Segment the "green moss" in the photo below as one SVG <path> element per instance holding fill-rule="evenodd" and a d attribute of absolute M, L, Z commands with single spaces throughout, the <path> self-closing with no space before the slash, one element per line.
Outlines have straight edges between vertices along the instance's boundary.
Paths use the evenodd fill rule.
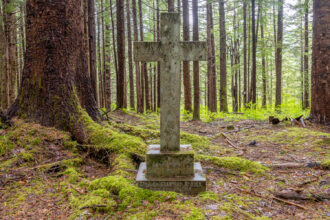
<path fill-rule="evenodd" d="M 6 153 L 14 148 L 14 143 L 12 141 L 11 142 L 7 136 L 0 136 L 0 156 L 4 155 Z"/>
<path fill-rule="evenodd" d="M 69 183 L 73 184 L 77 182 L 79 179 L 81 175 L 77 172 L 75 168 L 67 168 L 62 174 L 67 176 L 68 178 Z"/>
<path fill-rule="evenodd" d="M 24 161 L 25 162 L 29 162 L 34 160 L 34 158 L 33 154 L 29 153 L 20 153 L 19 155 Z"/>
<path fill-rule="evenodd" d="M 209 191 L 204 192 L 200 193 L 198 197 L 204 201 L 215 201 L 215 202 L 219 200 L 219 199 L 218 195 L 213 192 Z"/>
<path fill-rule="evenodd" d="M 326 159 L 321 162 L 321 166 L 325 169 L 330 169 L 330 159 Z"/>
<path fill-rule="evenodd" d="M 258 174 L 262 174 L 269 169 L 256 162 L 251 161 L 243 158 L 237 157 L 217 157 L 213 156 L 197 155 L 197 159 L 199 159 L 205 161 L 210 162 L 221 167 L 244 172 L 249 172 Z"/>
<path fill-rule="evenodd" d="M 121 176 L 110 176 L 98 179 L 91 182 L 88 189 L 93 191 L 102 189 L 108 191 L 112 195 L 117 195 L 121 202 L 118 207 L 122 210 L 129 206 L 134 208 L 143 205 L 143 201 L 147 201 L 151 204 L 157 200 L 161 202 L 165 199 L 172 200 L 176 198 L 176 193 L 170 192 L 156 192 L 139 188 L 133 185 L 133 183 L 127 179 Z"/>

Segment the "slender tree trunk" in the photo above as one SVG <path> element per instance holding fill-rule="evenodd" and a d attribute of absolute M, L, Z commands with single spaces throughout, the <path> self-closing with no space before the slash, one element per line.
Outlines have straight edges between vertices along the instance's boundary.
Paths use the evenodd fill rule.
<path fill-rule="evenodd" d="M 136 88 L 137 106 L 137 112 L 139 113 L 143 113 L 144 109 L 143 104 L 143 98 L 141 88 L 141 83 L 140 64 L 139 62 L 135 62 L 136 76 Z M 136 0 L 132 0 L 132 12 L 133 18 L 134 36 L 134 40 L 136 41 L 140 40 L 138 38 L 138 28 L 137 15 L 136 4 Z"/>
<path fill-rule="evenodd" d="M 118 90 L 118 67 L 117 50 L 117 46 L 115 36 L 116 38 L 115 29 L 114 20 L 113 11 L 113 7 L 112 0 L 110 0 L 110 14 L 112 30 L 112 43 L 114 60 L 116 80 L 116 89 Z"/>
<path fill-rule="evenodd" d="M 97 70 L 99 83 L 99 105 L 100 107 L 104 107 L 104 95 L 103 90 L 104 92 L 103 83 L 103 70 L 102 72 L 103 67 L 102 63 L 101 42 L 101 20 L 100 13 L 98 13 L 102 10 L 100 8 L 96 11 L 98 11 L 97 22 L 97 61 Z"/>
<path fill-rule="evenodd" d="M 278 30 L 277 37 L 276 56 L 276 99 L 275 106 L 278 108 L 280 108 L 281 103 L 282 91 L 282 51 L 283 31 L 283 8 L 284 0 L 279 0 L 278 3 Z"/>
<path fill-rule="evenodd" d="M 111 71 L 110 67 L 111 59 L 110 53 L 111 49 L 110 34 L 111 33 L 110 26 L 110 20 L 106 20 L 105 29 L 106 29 L 105 36 L 105 45 L 104 45 L 106 49 L 105 52 L 105 69 L 104 76 L 105 74 L 104 81 L 104 89 L 105 103 L 105 107 L 109 110 L 111 110 L 111 106 L 112 102 L 111 97 L 112 96 L 111 89 Z"/>
<path fill-rule="evenodd" d="M 190 62 L 184 60 L 183 65 L 183 75 L 184 95 L 184 109 L 189 112 L 193 111 L 192 110 L 191 95 L 191 90 L 190 71 Z M 188 0 L 183 0 L 182 3 L 183 24 L 183 40 L 185 41 L 189 41 L 190 39 L 189 20 L 189 5 Z"/>
<path fill-rule="evenodd" d="M 303 19 L 303 15 L 301 16 L 300 27 L 300 51 L 301 55 L 300 60 L 300 64 L 301 82 L 301 100 L 302 108 L 304 108 L 304 30 L 303 32 L 304 26 Z M 298 4 L 301 5 L 301 0 L 299 0 Z"/>
<path fill-rule="evenodd" d="M 97 100 L 97 81 L 96 62 L 96 44 L 95 17 L 95 9 L 94 0 L 88 0 L 88 23 L 89 43 L 89 59 L 90 65 L 89 63 L 90 69 L 90 74 L 93 91 L 93 94 L 95 94 L 95 100 Z"/>
<path fill-rule="evenodd" d="M 251 94 L 250 101 L 254 104 L 256 104 L 256 33 L 255 14 L 255 0 L 251 0 L 252 6 L 251 5 L 252 11 L 252 62 L 251 81 L 251 91 L 250 96 Z"/>
<path fill-rule="evenodd" d="M 266 41 L 264 37 L 264 29 L 262 13 L 261 14 L 261 26 L 260 24 L 261 32 L 261 46 L 262 64 L 262 86 L 263 84 L 262 107 L 265 108 L 266 108 L 267 100 L 267 85 L 266 68 L 266 59 L 265 61 L 266 52 L 265 41 Z"/>
<path fill-rule="evenodd" d="M 125 97 L 124 99 L 125 93 L 125 42 L 125 29 L 124 8 L 124 1 L 120 0 L 116 0 L 117 18 L 117 44 L 118 48 L 117 50 L 118 56 L 118 60 L 122 61 L 118 63 L 118 77 L 117 96 L 117 108 L 121 109 L 126 107 L 125 106 Z"/>
<path fill-rule="evenodd" d="M 305 109 L 309 108 L 309 58 L 308 60 L 309 52 L 309 36 L 308 32 L 309 26 L 308 16 L 309 6 L 309 0 L 305 0 L 305 41 L 304 60 L 304 103 L 303 108 Z"/>
<path fill-rule="evenodd" d="M 129 72 L 129 76 L 130 94 L 130 107 L 131 109 L 135 109 L 134 90 L 134 81 L 133 70 L 132 51 L 132 46 L 131 31 L 131 27 L 130 8 L 130 0 L 126 0 L 126 4 L 127 20 L 127 33 L 128 39 L 127 37 L 128 45 L 128 54 Z"/>
<path fill-rule="evenodd" d="M 200 120 L 200 85 L 199 80 L 200 82 L 199 71 L 199 63 L 198 61 L 194 61 L 193 64 L 193 72 L 194 80 L 193 78 L 194 90 L 194 103 L 193 116 L 193 120 Z M 192 4 L 193 22 L 193 41 L 199 41 L 199 33 L 198 14 L 198 0 L 192 0 Z"/>
<path fill-rule="evenodd" d="M 328 48 L 330 44 L 330 31 L 329 27 L 330 15 L 330 5 L 328 1 L 320 0 L 314 0 L 313 6 L 314 14 L 313 24 L 312 67 L 312 76 L 311 109 L 311 118 L 317 122 L 326 124 L 330 124 L 330 84 L 329 63 L 330 51 Z"/>
<path fill-rule="evenodd" d="M 157 65 L 157 95 L 158 93 L 157 102 L 157 108 L 160 108 L 160 96 L 161 98 L 160 89 L 160 62 L 158 62 Z M 159 0 L 157 0 L 156 5 L 157 3 L 157 41 L 160 41 L 160 15 L 159 4 Z"/>
<path fill-rule="evenodd" d="M 25 59 L 26 64 L 23 73 L 22 85 L 19 92 L 19 96 L 9 110 L 7 114 L 11 117 L 15 115 L 22 116 L 32 119 L 36 122 L 46 126 L 54 126 L 61 129 L 71 131 L 74 137 L 79 141 L 84 139 L 85 135 L 82 129 L 83 123 L 80 119 L 84 113 L 80 106 L 84 106 L 91 117 L 96 120 L 101 116 L 96 107 L 96 103 L 88 71 L 83 35 L 83 14 L 82 5 L 80 0 L 67 0 L 64 5 L 62 0 L 45 1 L 29 0 L 27 3 L 27 14 L 26 31 L 27 47 Z M 80 105 L 78 97 L 81 97 L 81 105 Z"/>
<path fill-rule="evenodd" d="M 4 108 L 5 109 L 7 108 L 6 97 L 6 79 L 5 74 L 6 76 L 5 66 L 5 62 L 6 44 L 6 40 L 4 28 L 3 15 L 1 19 L 0 17 L 0 42 L 2 42 L 0 45 L 0 108 Z M 0 14 L 2 14 L 3 10 L 2 11 L 3 4 L 1 8 L 0 6 Z M 1 3 L 0 5 L 1 7 Z"/>
<path fill-rule="evenodd" d="M 243 44 L 244 62 L 244 70 L 243 94 L 243 98 L 244 106 L 246 105 L 248 100 L 247 97 L 247 23 L 247 15 L 246 13 L 247 3 L 248 2 L 244 1 L 243 6 L 243 15 L 244 19 L 243 28 Z"/>
<path fill-rule="evenodd" d="M 150 101 L 149 90 L 149 86 L 148 73 L 146 61 L 141 63 L 142 67 L 141 69 L 142 77 L 142 85 L 145 84 L 142 87 L 142 94 L 144 97 L 145 102 L 146 110 L 151 110 Z M 144 35 L 143 21 L 143 17 L 142 2 L 143 1 L 139 0 L 139 4 L 140 20 L 140 37 L 141 41 L 144 41 Z"/>
<path fill-rule="evenodd" d="M 220 111 L 224 112 L 228 112 L 227 95 L 227 78 L 226 57 L 226 34 L 225 17 L 225 13 L 224 0 L 219 0 L 219 11 L 220 17 L 219 15 L 220 31 Z"/>

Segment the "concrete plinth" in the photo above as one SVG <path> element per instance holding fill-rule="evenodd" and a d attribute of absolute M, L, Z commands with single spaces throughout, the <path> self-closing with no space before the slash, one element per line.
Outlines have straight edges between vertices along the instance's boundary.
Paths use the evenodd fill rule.
<path fill-rule="evenodd" d="M 190 145 L 180 145 L 180 151 L 174 152 L 164 152 L 160 150 L 160 145 L 150 145 L 149 149 L 147 153 L 146 162 L 147 169 L 146 170 L 146 177 L 162 177 L 166 178 L 169 177 L 190 176 L 190 177 L 194 176 L 194 153 Z"/>
<path fill-rule="evenodd" d="M 202 168 L 200 163 L 194 163 L 194 175 L 190 177 L 177 177 L 171 178 L 157 177 L 159 178 L 151 177 L 146 177 L 146 163 L 141 163 L 139 169 L 137 176 L 136 181 L 139 187 L 152 190 L 170 191 L 174 191 L 179 193 L 190 194 L 197 194 L 206 190 L 206 179 L 203 173 Z"/>

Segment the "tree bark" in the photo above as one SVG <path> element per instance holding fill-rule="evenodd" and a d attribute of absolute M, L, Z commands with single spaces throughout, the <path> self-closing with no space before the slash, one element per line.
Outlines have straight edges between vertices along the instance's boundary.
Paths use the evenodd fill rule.
<path fill-rule="evenodd" d="M 329 14 L 330 6 L 328 1 L 318 0 L 314 0 L 313 6 L 314 12 L 313 29 L 312 62 L 312 87 L 311 118 L 315 121 L 320 123 L 329 124 L 330 122 L 330 82 L 329 63 L 330 51 L 328 48 L 330 44 L 330 28 L 329 30 L 330 12 Z"/>
<path fill-rule="evenodd" d="M 116 0 L 117 18 L 117 52 L 118 60 L 121 62 L 118 62 L 118 76 L 117 97 L 117 108 L 120 109 L 125 108 L 125 97 L 124 99 L 125 93 L 125 42 L 125 29 L 124 8 L 124 1 L 120 0 Z"/>
<path fill-rule="evenodd" d="M 95 9 L 94 0 L 88 0 L 88 23 L 89 43 L 89 57 L 90 65 L 89 63 L 90 69 L 90 76 L 93 90 L 93 94 L 95 94 L 95 100 L 97 100 L 97 81 L 96 62 L 96 33 L 95 28 L 96 30 L 95 23 Z"/>
<path fill-rule="evenodd" d="M 139 113 L 143 113 L 144 109 L 143 104 L 143 98 L 141 89 L 141 81 L 140 64 L 139 62 L 135 62 L 136 76 L 136 88 L 137 106 L 137 112 Z M 134 36 L 134 40 L 136 41 L 140 40 L 138 38 L 138 28 L 137 15 L 136 4 L 136 0 L 132 0 L 132 12 L 133 18 Z"/>
<path fill-rule="evenodd" d="M 219 11 L 220 17 L 219 15 L 220 31 L 220 111 L 224 112 L 228 112 L 227 95 L 227 78 L 226 57 L 226 32 L 225 19 L 224 0 L 219 0 Z"/>
<path fill-rule="evenodd" d="M 251 0 L 252 6 L 251 4 L 252 14 L 252 62 L 251 81 L 251 86 L 250 101 L 253 103 L 251 104 L 256 104 L 256 33 L 255 14 L 255 0 Z"/>
<path fill-rule="evenodd" d="M 309 52 L 309 36 L 308 32 L 309 26 L 308 16 L 309 6 L 309 0 L 305 0 L 304 8 L 305 10 L 305 28 L 304 32 L 305 36 L 305 40 L 304 59 L 304 99 L 303 108 L 305 109 L 309 108 L 309 58 L 308 60 Z"/>
<path fill-rule="evenodd" d="M 243 89 L 243 98 L 244 106 L 246 105 L 248 101 L 247 94 L 247 16 L 246 11 L 247 5 L 246 1 L 244 1 L 243 6 L 243 15 L 244 19 L 243 28 L 243 45 L 244 63 L 244 69 Z"/>
<path fill-rule="evenodd" d="M 262 84 L 263 88 L 262 99 L 262 107 L 265 108 L 266 108 L 267 100 L 267 85 L 266 68 L 266 60 L 265 55 L 266 57 L 266 52 L 265 41 L 266 41 L 264 37 L 264 31 L 263 16 L 261 11 L 261 20 L 260 24 L 261 38 L 261 47 L 262 65 Z"/>
<path fill-rule="evenodd" d="M 184 60 L 183 65 L 183 75 L 184 95 L 184 109 L 189 112 L 193 111 L 192 110 L 191 95 L 191 90 L 190 71 L 190 62 Z M 183 24 L 183 39 L 184 41 L 188 41 L 190 40 L 189 23 L 189 5 L 188 0 L 183 0 L 182 3 Z"/>
<path fill-rule="evenodd" d="M 275 106 L 276 108 L 280 108 L 281 104 L 282 90 L 282 51 L 283 31 L 283 8 L 284 0 L 279 0 L 278 3 L 278 25 L 276 52 L 276 99 Z"/>
<path fill-rule="evenodd" d="M 157 100 L 157 108 L 160 108 L 160 96 L 161 98 L 160 89 L 160 62 L 158 62 L 157 65 L 157 95 L 158 93 Z M 157 0 L 156 5 L 157 3 L 157 41 L 160 41 L 160 15 L 159 4 L 159 0 Z"/>
<path fill-rule="evenodd" d="M 174 0 L 167 0 L 168 4 L 168 12 L 174 12 Z"/>
<path fill-rule="evenodd" d="M 47 126 L 51 126 L 70 131 L 78 141 L 82 140 L 85 136 L 81 126 L 80 118 L 84 113 L 80 106 L 78 97 L 88 113 L 95 120 L 99 119 L 100 115 L 96 107 L 96 103 L 88 71 L 86 55 L 84 46 L 83 31 L 83 18 L 82 1 L 78 0 L 67 0 L 64 5 L 63 0 L 55 0 L 51 1 L 27 0 L 26 44 L 27 48 L 25 58 L 25 63 L 22 82 L 18 97 L 8 111 L 8 115 L 12 117 L 16 115 L 29 118 L 40 124 Z"/>
<path fill-rule="evenodd" d="M 135 103 L 134 96 L 135 98 L 134 89 L 134 82 L 133 69 L 132 50 L 131 28 L 130 6 L 130 0 L 126 0 L 126 4 L 127 22 L 127 32 L 128 50 L 128 54 L 129 72 L 129 76 L 130 94 L 130 107 L 131 109 L 135 109 Z"/>
<path fill-rule="evenodd" d="M 193 116 L 193 120 L 200 120 L 200 86 L 199 67 L 199 63 L 198 61 L 194 61 L 193 64 L 193 72 L 194 80 L 193 78 L 194 92 L 194 103 Z M 192 3 L 193 23 L 193 41 L 199 41 L 199 33 L 198 14 L 198 0 L 193 0 Z"/>

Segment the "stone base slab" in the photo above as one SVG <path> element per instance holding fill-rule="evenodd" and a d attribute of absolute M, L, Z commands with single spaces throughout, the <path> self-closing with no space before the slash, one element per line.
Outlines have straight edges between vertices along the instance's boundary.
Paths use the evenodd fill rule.
<path fill-rule="evenodd" d="M 194 174 L 194 153 L 190 145 L 180 145 L 180 151 L 174 152 L 164 152 L 160 150 L 160 145 L 150 145 L 147 153 L 146 162 L 147 169 L 146 170 L 146 177 L 162 177 L 166 178 L 183 176 L 181 177 L 192 177 Z"/>
<path fill-rule="evenodd" d="M 151 190 L 160 191 L 174 191 L 179 193 L 188 194 L 197 194 L 201 192 L 206 191 L 206 179 L 203 173 L 202 168 L 200 163 L 194 163 L 194 177 L 187 177 L 165 178 L 151 178 L 146 176 L 146 163 L 141 163 L 139 169 L 137 176 L 136 181 L 139 187 Z"/>

